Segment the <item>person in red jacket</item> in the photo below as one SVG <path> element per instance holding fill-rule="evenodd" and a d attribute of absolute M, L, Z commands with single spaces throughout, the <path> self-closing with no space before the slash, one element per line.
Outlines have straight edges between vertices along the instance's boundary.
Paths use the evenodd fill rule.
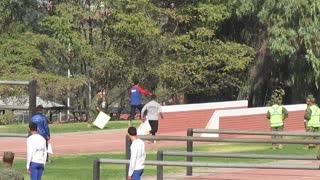
<path fill-rule="evenodd" d="M 142 103 L 141 102 L 141 93 L 147 95 L 152 95 L 152 93 L 144 89 L 140 86 L 139 87 L 139 82 L 136 80 L 134 80 L 134 85 L 129 88 L 130 100 L 130 104 L 131 108 L 130 115 L 128 118 L 129 121 L 130 119 L 129 125 L 131 125 L 131 119 L 132 121 L 135 117 L 136 113 L 136 109 L 138 109 L 140 113 L 140 120 L 141 118 L 141 111 L 143 107 Z"/>

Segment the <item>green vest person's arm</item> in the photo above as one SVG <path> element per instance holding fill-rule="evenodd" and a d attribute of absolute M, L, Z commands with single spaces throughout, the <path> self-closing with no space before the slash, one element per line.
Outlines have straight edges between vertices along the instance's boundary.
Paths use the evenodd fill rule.
<path fill-rule="evenodd" d="M 283 120 L 287 118 L 288 118 L 288 113 L 287 109 L 283 107 L 282 111 L 283 115 Z"/>
<path fill-rule="evenodd" d="M 267 113 L 267 118 L 270 119 L 271 115 L 269 111 Z"/>
<path fill-rule="evenodd" d="M 308 106 L 306 110 L 304 118 L 306 121 L 310 120 L 312 112 L 310 106 Z"/>

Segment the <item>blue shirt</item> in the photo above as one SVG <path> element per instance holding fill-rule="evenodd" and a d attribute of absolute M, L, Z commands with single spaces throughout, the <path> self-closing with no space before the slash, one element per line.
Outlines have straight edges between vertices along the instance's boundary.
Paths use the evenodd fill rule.
<path fill-rule="evenodd" d="M 50 131 L 48 126 L 48 122 L 45 116 L 39 113 L 37 113 L 32 116 L 31 121 L 32 122 L 36 124 L 37 124 L 38 135 L 39 133 L 43 138 L 47 140 L 50 139 Z"/>
<path fill-rule="evenodd" d="M 141 94 L 137 86 L 132 86 L 130 90 L 131 96 L 131 102 L 130 100 L 131 105 L 140 105 L 141 103 L 141 99 L 140 101 L 141 97 Z"/>

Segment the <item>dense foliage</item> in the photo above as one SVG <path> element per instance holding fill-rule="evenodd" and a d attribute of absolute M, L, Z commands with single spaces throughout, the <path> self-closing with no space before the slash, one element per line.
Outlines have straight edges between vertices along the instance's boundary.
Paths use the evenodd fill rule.
<path fill-rule="evenodd" d="M 173 95 L 183 95 L 185 103 L 242 99 L 249 99 L 253 106 L 265 105 L 275 88 L 286 90 L 284 103 L 297 103 L 307 94 L 317 92 L 320 78 L 319 59 L 320 51 L 319 14 L 320 2 L 305 0 L 296 1 L 282 0 L 258 0 L 199 0 L 195 1 L 165 0 L 161 1 L 147 0 L 29 0 L 22 1 L 9 0 L 1 0 L 0 8 L 0 80 L 24 80 L 37 79 L 39 94 L 44 98 L 66 104 L 66 97 L 70 95 L 73 108 L 87 108 L 96 89 L 103 88 L 107 84 L 109 88 L 109 102 L 125 100 L 127 87 L 138 77 L 143 87 L 156 93 L 161 101 L 166 101 Z M 1 88 L 1 94 L 7 93 L 9 89 Z"/>

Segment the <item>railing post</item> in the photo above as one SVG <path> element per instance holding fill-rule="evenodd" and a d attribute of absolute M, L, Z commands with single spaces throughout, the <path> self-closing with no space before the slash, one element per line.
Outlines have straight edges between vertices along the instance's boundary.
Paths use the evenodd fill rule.
<path fill-rule="evenodd" d="M 29 81 L 29 86 L 28 84 L 29 92 L 29 116 L 31 119 L 32 115 L 36 112 L 36 90 L 37 82 L 36 80 L 33 80 Z"/>
<path fill-rule="evenodd" d="M 193 141 L 189 140 L 187 142 L 187 152 L 193 152 Z M 192 167 L 190 166 L 191 167 L 186 167 L 186 175 L 188 176 L 192 176 Z M 192 137 L 193 135 L 193 128 L 188 128 L 187 133 L 188 138 L 189 136 Z M 191 156 L 187 156 L 186 158 L 187 162 L 191 162 L 193 161 L 193 157 Z"/>
<path fill-rule="evenodd" d="M 127 135 L 126 134 L 125 145 L 125 149 L 126 159 L 129 160 L 130 158 L 130 147 L 132 142 L 129 136 Z M 126 168 L 125 168 L 126 170 L 125 175 L 125 179 L 126 179 L 128 178 L 129 164 L 126 164 Z"/>
<path fill-rule="evenodd" d="M 163 165 L 157 165 L 157 180 L 163 180 Z M 163 161 L 163 151 L 158 151 L 157 154 L 157 160 L 159 161 Z"/>
<path fill-rule="evenodd" d="M 100 160 L 99 159 L 95 159 L 94 161 L 93 168 L 93 180 L 100 180 Z"/>

